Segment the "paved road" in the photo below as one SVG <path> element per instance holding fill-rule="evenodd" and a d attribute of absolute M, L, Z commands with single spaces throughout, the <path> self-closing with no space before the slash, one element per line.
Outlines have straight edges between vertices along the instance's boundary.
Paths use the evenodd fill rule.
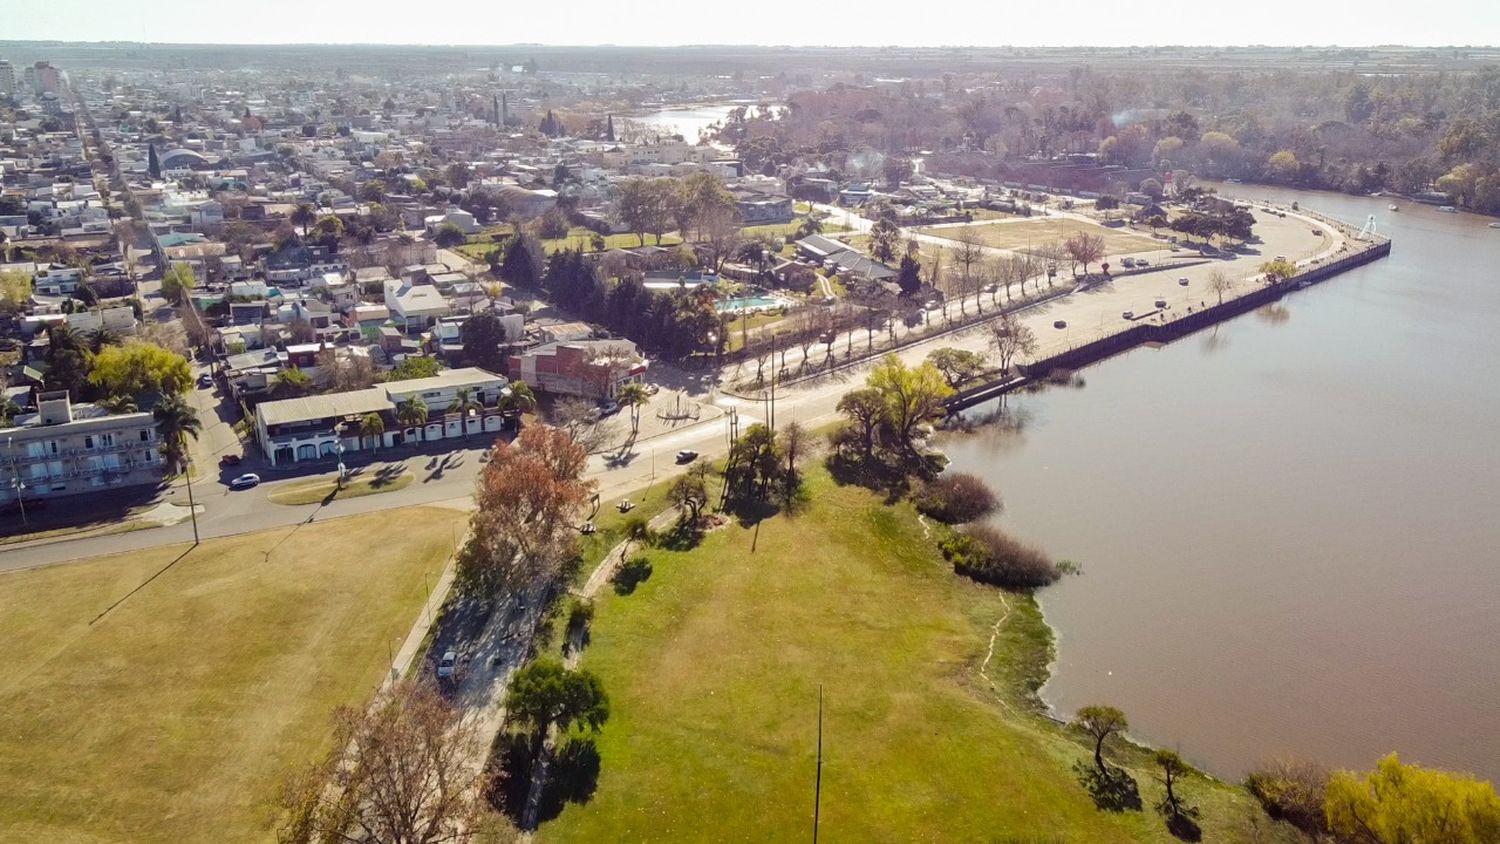
<path fill-rule="evenodd" d="M 1155 309 L 1154 301 L 1162 298 L 1174 314 L 1216 298 L 1207 293 L 1207 277 L 1218 269 L 1238 279 L 1234 296 L 1257 287 L 1256 267 L 1278 254 L 1303 263 L 1337 254 L 1345 240 L 1333 227 L 1291 215 L 1283 219 L 1258 212 L 1259 254 L 1237 256 L 1185 269 L 1131 276 L 1022 311 L 1021 318 L 1039 337 L 1038 357 L 1045 357 L 1127 327 L 1121 312 L 1128 310 L 1141 314 Z M 448 451 L 399 457 L 417 476 L 417 482 L 399 491 L 319 504 L 289 506 L 270 504 L 265 495 L 282 484 L 306 482 L 306 474 L 292 479 L 270 479 L 258 489 L 232 493 L 221 483 L 238 470 L 195 483 L 195 497 L 206 510 L 199 520 L 201 536 L 213 537 L 438 501 L 461 507 L 470 495 L 486 442 L 477 437 Z M 728 451 L 726 418 L 704 420 L 639 440 L 628 450 L 590 456 L 588 473 L 599 485 L 600 496 L 607 501 L 649 484 L 663 482 L 685 469 L 673 460 L 678 450 L 691 449 L 711 459 Z M 0 557 L 0 571 L 62 562 L 96 555 L 191 541 L 192 525 L 185 523 L 169 527 L 6 550 Z M 867 362 L 778 390 L 775 418 L 778 425 L 794 420 L 813 427 L 835 419 L 838 398 L 863 381 L 874 362 Z M 669 366 L 653 366 L 651 377 L 705 405 L 738 411 L 741 428 L 768 418 L 767 404 L 726 395 L 711 380 L 697 380 Z M 977 326 L 916 343 L 898 352 L 907 363 L 918 363 L 933 349 L 948 346 L 986 351 L 984 327 Z M 209 425 L 199 461 L 226 449 L 226 426 Z M 208 419 L 213 412 L 211 399 L 200 393 L 194 396 Z M 186 504 L 186 489 L 176 486 L 167 499 Z M 790 370 L 799 366 L 800 349 L 786 356 Z M 854 348 L 861 348 L 863 329 L 855 330 Z M 834 347 L 844 348 L 850 338 L 840 336 Z M 718 380 L 726 383 L 734 372 L 725 370 Z M 1053 328 L 1055 320 L 1065 320 L 1066 328 Z M 946 305 L 957 313 L 957 300 Z"/>

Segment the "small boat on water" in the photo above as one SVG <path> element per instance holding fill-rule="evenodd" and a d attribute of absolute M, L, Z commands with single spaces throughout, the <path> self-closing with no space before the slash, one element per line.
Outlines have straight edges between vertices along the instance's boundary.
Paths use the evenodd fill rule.
<path fill-rule="evenodd" d="M 1500 229 L 1500 222 L 1493 222 L 1489 224 L 1489 228 L 1496 229 Z"/>
<path fill-rule="evenodd" d="M 1439 212 L 1452 213 L 1457 213 L 1457 207 L 1450 205 L 1445 205 L 1438 208 Z"/>
<path fill-rule="evenodd" d="M 1388 210 L 1392 212 L 1399 212 L 1399 206 L 1395 204 L 1388 205 Z"/>

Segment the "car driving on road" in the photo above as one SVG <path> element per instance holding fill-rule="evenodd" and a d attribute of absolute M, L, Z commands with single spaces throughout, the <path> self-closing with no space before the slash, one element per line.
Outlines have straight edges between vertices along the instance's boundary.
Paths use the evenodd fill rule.
<path fill-rule="evenodd" d="M 256 473 L 245 473 L 228 482 L 231 489 L 240 490 L 252 488 L 256 486 L 261 482 L 261 478 Z"/>

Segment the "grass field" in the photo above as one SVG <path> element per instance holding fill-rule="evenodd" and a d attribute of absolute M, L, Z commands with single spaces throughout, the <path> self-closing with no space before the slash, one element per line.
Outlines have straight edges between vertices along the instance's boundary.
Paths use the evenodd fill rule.
<path fill-rule="evenodd" d="M 389 654 L 408 632 L 449 554 L 465 513 L 440 508 L 415 508 L 207 541 L 194 550 L 178 545 L 0 576 L 0 839 L 11 841 L 264 841 L 274 839 L 276 795 L 285 775 L 328 750 L 331 711 L 338 705 L 363 703 L 388 669 Z"/>
<path fill-rule="evenodd" d="M 351 498 L 400 490 L 411 484 L 414 479 L 413 474 L 398 465 L 396 471 L 380 470 L 356 470 L 346 480 L 341 490 L 336 479 L 317 478 L 304 483 L 280 487 L 269 493 L 266 498 L 273 503 L 285 505 L 302 505 L 320 502 L 332 496 L 339 498 Z"/>
<path fill-rule="evenodd" d="M 961 233 L 975 236 L 982 245 L 1007 249 L 1022 249 L 1039 246 L 1050 241 L 1062 241 L 1079 231 L 1104 237 L 1106 255 L 1114 255 L 1163 249 L 1164 243 L 1126 230 L 1114 229 L 1065 218 L 1035 218 L 1016 222 L 978 224 L 961 227 L 919 228 L 917 232 L 943 238 L 957 238 Z"/>
<path fill-rule="evenodd" d="M 907 504 L 892 506 L 856 487 L 838 488 L 821 470 L 811 473 L 812 507 L 795 518 L 775 517 L 754 528 L 732 526 L 712 532 L 700 547 L 686 552 L 649 551 L 655 572 L 630 596 L 602 593 L 583 665 L 598 673 L 611 698 L 611 718 L 597 739 L 603 765 L 591 801 L 568 806 L 539 832 L 543 841 L 797 841 L 810 833 L 819 684 L 825 693 L 821 831 L 832 841 L 1170 841 L 1161 819 L 1149 807 L 1160 793 L 1138 752 L 1117 760 L 1136 767 L 1147 811 L 1116 814 L 1097 811 L 1068 768 L 1089 750 L 1036 713 L 1031 695 L 1050 657 L 1050 634 L 1032 600 L 959 580 L 943 562 Z M 1194 776 L 1180 789 L 1203 809 L 1204 841 L 1243 840 L 1259 810 L 1244 791 Z M 976 674 L 997 624 L 996 651 L 988 670 L 994 686 Z M 1263 841 L 1293 840 L 1263 821 Z"/>

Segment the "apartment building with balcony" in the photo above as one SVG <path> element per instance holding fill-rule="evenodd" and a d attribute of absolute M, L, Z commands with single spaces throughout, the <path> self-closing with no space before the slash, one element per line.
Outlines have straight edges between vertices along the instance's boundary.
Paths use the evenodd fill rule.
<path fill-rule="evenodd" d="M 0 486 L 0 506 L 10 505 L 22 494 L 28 500 L 95 493 L 114 488 L 159 483 L 162 477 L 162 464 L 158 449 L 159 442 L 151 413 L 112 414 L 92 404 L 72 404 L 66 391 L 40 393 L 37 412 L 16 417 L 13 427 L 0 429 L 0 472 L 5 480 Z"/>

